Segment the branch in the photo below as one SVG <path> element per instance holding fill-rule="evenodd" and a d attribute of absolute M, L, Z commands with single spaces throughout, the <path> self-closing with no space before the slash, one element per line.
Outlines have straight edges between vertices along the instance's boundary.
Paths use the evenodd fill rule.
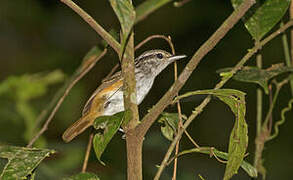
<path fill-rule="evenodd" d="M 278 30 L 273 33 L 251 49 L 249 51 L 238 63 L 231 71 L 229 77 L 225 77 L 216 85 L 214 89 L 218 89 L 222 87 L 230 78 L 232 78 L 235 73 L 242 68 L 245 63 L 260 49 L 267 43 L 273 39 L 278 35 L 283 32 L 290 27 L 293 26 L 293 20 L 291 21 L 290 21 Z M 169 158 L 176 145 L 176 144 L 180 139 L 184 131 L 190 124 L 193 120 L 196 117 L 200 114 L 205 106 L 210 102 L 211 98 L 209 95 L 193 112 L 193 113 L 186 121 L 183 126 L 183 127 L 178 133 L 174 139 L 169 147 L 167 152 L 154 179 L 158 180 L 163 170 L 166 166 Z"/>
<path fill-rule="evenodd" d="M 80 16 L 105 40 L 116 52 L 118 55 L 120 52 L 120 45 L 113 37 L 86 12 L 71 0 L 60 0 L 61 2 L 65 4 L 73 10 Z M 154 0 L 148 0 L 141 4 L 136 8 L 136 17 L 135 24 L 146 18 L 147 16 L 162 6 L 171 1 L 172 0 L 160 0 L 162 1 Z"/>
<path fill-rule="evenodd" d="M 86 74 L 92 69 L 97 62 L 99 60 L 106 54 L 107 50 L 108 49 L 104 49 L 104 50 L 99 56 L 92 60 L 91 58 L 84 61 L 78 69 L 77 72 L 79 73 L 75 78 L 75 73 L 73 76 L 74 79 L 73 79 L 69 81 L 70 83 L 66 88 L 65 92 L 64 92 L 63 96 L 61 96 L 56 105 L 52 111 L 50 115 L 44 124 L 42 128 L 33 138 L 29 143 L 27 146 L 27 147 L 31 147 L 34 143 L 48 128 L 49 123 L 51 122 L 55 114 L 56 113 L 63 102 L 65 98 L 76 83 Z"/>
<path fill-rule="evenodd" d="M 239 20 L 245 13 L 255 2 L 255 0 L 246 0 L 232 13 L 218 29 L 200 48 L 194 55 L 183 71 L 175 82 L 169 90 L 161 99 L 150 111 L 143 119 L 141 123 L 137 128 L 140 133 L 140 136 L 144 137 L 146 133 L 150 127 L 161 113 L 172 101 L 172 100 L 182 87 L 188 79 L 192 73 L 204 56 L 216 46 L 216 45 L 227 33 Z"/>
<path fill-rule="evenodd" d="M 76 4 L 73 1 L 69 0 L 59 0 L 62 2 L 72 9 L 73 10 L 84 19 L 84 21 L 88 23 L 100 36 L 102 36 L 105 41 L 119 54 L 120 50 L 120 45 L 107 31 L 103 29 L 103 27 L 98 24 L 89 14 L 82 9 Z"/>

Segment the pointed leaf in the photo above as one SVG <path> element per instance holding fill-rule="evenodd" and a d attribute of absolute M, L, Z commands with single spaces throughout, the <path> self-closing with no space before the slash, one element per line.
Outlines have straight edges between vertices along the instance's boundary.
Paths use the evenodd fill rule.
<path fill-rule="evenodd" d="M 97 129 L 102 129 L 103 131 L 103 133 L 97 133 L 94 137 L 93 142 L 93 146 L 97 157 L 101 164 L 105 165 L 104 164 L 101 160 L 101 156 L 110 141 L 119 129 L 124 119 L 124 115 L 125 111 L 121 112 L 120 112 L 112 116 L 101 116 L 96 119 L 94 123 L 94 128 Z"/>
<path fill-rule="evenodd" d="M 210 155 L 213 154 L 216 156 L 225 160 L 228 160 L 228 153 L 220 151 L 214 148 L 208 147 L 201 147 L 199 148 L 194 148 L 187 150 L 185 150 L 179 153 L 177 157 L 182 155 L 196 152 Z M 249 163 L 244 160 L 241 163 L 241 168 L 251 177 L 257 177 L 257 172 L 256 168 L 255 168 Z"/>
<path fill-rule="evenodd" d="M 246 14 L 243 18 L 243 20 L 245 24 L 245 26 L 253 38 L 253 39 L 257 40 L 261 40 L 263 36 L 273 28 L 283 16 L 287 10 L 289 6 L 290 2 L 290 0 L 255 0 L 257 1 L 256 5 L 251 8 Z M 244 1 L 242 0 L 231 0 L 232 4 L 235 9 Z"/>
<path fill-rule="evenodd" d="M 230 179 L 233 175 L 237 173 L 245 154 L 248 143 L 248 139 L 247 132 L 248 134 L 247 125 L 245 119 L 246 108 L 245 105 L 245 93 L 237 90 L 231 89 L 218 89 L 216 90 L 201 90 L 187 93 L 183 95 L 179 96 L 174 100 L 179 99 L 193 95 L 204 94 L 214 95 L 215 96 L 227 104 L 230 108 L 234 114 L 236 118 L 233 129 L 232 130 L 230 136 L 228 154 L 228 160 L 224 176 L 224 180 Z"/>
<path fill-rule="evenodd" d="M 100 178 L 96 175 L 92 173 L 79 173 L 79 174 L 71 176 L 72 177 L 63 178 L 63 180 L 100 180 Z"/>
<path fill-rule="evenodd" d="M 178 121 L 179 123 L 178 113 L 169 113 L 163 112 L 158 122 L 163 124 L 163 126 L 161 126 L 161 131 L 165 138 L 166 138 L 171 141 L 173 141 L 174 135 L 177 132 L 178 128 Z"/>
<path fill-rule="evenodd" d="M 0 146 L 0 157 L 3 158 L 8 158 L 8 162 L 5 166 L 3 171 L 0 177 L 0 179 L 5 180 L 26 179 L 27 176 L 32 176 L 34 169 L 39 165 L 41 161 L 47 157 L 56 152 L 53 150 L 32 148 L 30 148 L 11 146 Z"/>
<path fill-rule="evenodd" d="M 129 36 L 135 21 L 135 16 L 136 16 L 134 8 L 131 2 L 131 0 L 110 0 L 111 5 L 118 18 L 121 25 L 122 32 L 121 51 L 120 49 L 121 53 L 122 53 L 125 47 L 128 36 Z"/>
<path fill-rule="evenodd" d="M 274 64 L 276 65 L 272 65 L 270 68 L 266 69 L 261 69 L 257 67 L 245 67 L 241 70 L 236 73 L 233 77 L 233 79 L 244 82 L 247 82 L 256 83 L 263 87 L 266 94 L 268 94 L 268 81 L 274 77 L 275 77 L 283 73 L 292 72 L 293 72 L 293 68 L 291 67 L 284 66 L 283 64 Z M 231 68 L 227 68 L 225 69 L 218 71 L 222 73 L 225 72 L 229 72 Z"/>

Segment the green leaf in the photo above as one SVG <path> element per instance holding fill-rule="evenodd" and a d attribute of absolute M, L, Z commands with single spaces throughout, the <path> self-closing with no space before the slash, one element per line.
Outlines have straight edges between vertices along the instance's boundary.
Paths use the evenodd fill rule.
<path fill-rule="evenodd" d="M 214 148 L 208 147 L 202 147 L 198 148 L 194 148 L 187 150 L 185 150 L 179 153 L 177 157 L 182 155 L 196 152 L 210 155 L 210 157 L 213 153 L 216 156 L 225 160 L 228 160 L 228 153 L 220 151 Z M 257 172 L 256 168 L 255 168 L 249 163 L 244 160 L 241 163 L 241 168 L 251 177 L 256 178 L 257 176 Z"/>
<path fill-rule="evenodd" d="M 290 2 L 290 0 L 255 0 L 257 1 L 256 5 L 251 8 L 242 19 L 243 19 L 245 26 L 253 38 L 258 41 L 262 39 L 262 37 L 274 27 L 283 16 L 287 10 L 289 6 Z M 235 9 L 244 1 L 242 0 L 231 0 L 232 4 Z"/>
<path fill-rule="evenodd" d="M 65 75 L 59 70 L 56 70 L 49 73 L 26 74 L 19 76 L 9 76 L 7 79 L 0 83 L 0 95 L 7 95 L 17 101 L 26 101 L 34 98 L 39 97 L 45 94 L 47 90 L 49 85 L 61 82 L 65 79 Z"/>
<path fill-rule="evenodd" d="M 97 129 L 102 129 L 103 131 L 103 133 L 97 133 L 94 137 L 93 141 L 93 145 L 95 152 L 96 155 L 101 164 L 105 165 L 104 164 L 101 160 L 101 156 L 110 141 L 119 129 L 124 119 L 124 117 L 125 112 L 126 111 L 120 112 L 112 116 L 101 116 L 97 118 L 94 122 L 94 128 Z"/>
<path fill-rule="evenodd" d="M 149 15 L 153 12 L 169 2 L 173 1 L 171 0 L 149 0 L 145 1 L 142 1 L 144 2 L 137 6 L 136 11 L 136 16 L 135 23 L 137 23 L 148 16 Z"/>
<path fill-rule="evenodd" d="M 26 179 L 27 176 L 31 176 L 32 175 L 35 168 L 39 165 L 41 161 L 47 157 L 56 152 L 53 150 L 44 149 L 30 148 L 21 147 L 9 146 L 0 146 L 0 157 L 3 158 L 8 158 L 8 162 L 4 168 L 4 169 L 0 177 L 1 180 L 9 180 L 22 179 Z"/>
<path fill-rule="evenodd" d="M 293 68 L 291 67 L 284 66 L 283 64 L 274 64 L 276 65 L 272 65 L 270 68 L 266 69 L 261 69 L 257 67 L 245 67 L 241 70 L 236 73 L 233 77 L 233 79 L 244 82 L 248 82 L 255 83 L 259 84 L 264 90 L 267 95 L 268 93 L 268 81 L 274 77 L 275 77 L 283 73 L 292 72 L 293 72 Z M 231 68 L 226 68 L 219 71 L 220 72 L 227 72 L 231 70 Z"/>
<path fill-rule="evenodd" d="M 178 124 L 179 120 L 178 113 L 169 113 L 163 112 L 161 115 L 160 120 L 159 118 L 158 122 L 163 124 L 163 126 L 161 126 L 161 131 L 165 138 L 166 138 L 172 142 L 175 135 L 173 135 L 177 132 L 178 128 Z"/>
<path fill-rule="evenodd" d="M 37 129 L 35 128 L 35 124 L 37 113 L 34 107 L 30 104 L 29 100 L 45 95 L 48 89 L 49 89 L 49 85 L 61 82 L 65 80 L 65 75 L 60 70 L 56 70 L 48 73 L 26 74 L 19 76 L 9 76 L 7 79 L 0 83 L 0 96 L 6 96 L 14 100 L 15 102 L 17 113 L 23 118 L 25 125 L 24 140 L 29 141 Z M 40 138 L 35 144 L 39 147 L 44 147 L 46 142 L 44 138 Z"/>
<path fill-rule="evenodd" d="M 128 36 L 129 36 L 135 21 L 135 18 L 136 14 L 133 6 L 131 2 L 131 0 L 110 0 L 111 5 L 118 18 L 121 25 L 122 33 L 121 49 L 121 53 L 123 52 L 125 47 Z"/>
<path fill-rule="evenodd" d="M 71 176 L 72 177 L 63 178 L 63 180 L 100 180 L 100 178 L 96 175 L 92 173 L 79 173 L 79 174 Z"/>
<path fill-rule="evenodd" d="M 230 136 L 228 154 L 228 160 L 224 176 L 224 180 L 230 179 L 233 175 L 237 173 L 245 154 L 248 143 L 248 139 L 247 132 L 248 134 L 247 125 L 245 119 L 245 114 L 246 110 L 245 103 L 245 93 L 237 90 L 231 89 L 219 89 L 215 90 L 201 90 L 187 93 L 176 98 L 175 100 L 179 99 L 193 95 L 204 94 L 214 95 L 229 106 L 231 110 L 234 114 L 236 118 L 233 129 L 232 130 Z"/>
<path fill-rule="evenodd" d="M 86 74 L 85 71 L 87 69 L 90 67 L 94 66 L 97 62 L 102 53 L 102 50 L 99 49 L 95 46 L 88 51 L 88 52 L 83 59 L 82 62 L 75 72 L 71 75 L 69 79 L 67 79 L 63 86 L 60 88 L 58 90 L 55 94 L 54 98 L 52 99 L 48 105 L 45 110 L 42 111 L 42 117 L 39 121 L 41 122 L 48 118 L 48 114 L 54 109 L 59 101 L 61 104 L 70 91 L 78 81 L 78 79 L 80 79 Z"/>

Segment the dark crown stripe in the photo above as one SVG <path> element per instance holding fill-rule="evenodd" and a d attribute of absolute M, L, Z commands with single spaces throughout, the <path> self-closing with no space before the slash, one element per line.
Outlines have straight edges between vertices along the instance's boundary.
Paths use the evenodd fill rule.
<path fill-rule="evenodd" d="M 157 54 L 151 54 L 147 55 L 144 56 L 140 57 L 139 57 L 135 59 L 135 64 L 139 64 L 137 63 L 142 62 L 148 59 L 152 58 Z"/>

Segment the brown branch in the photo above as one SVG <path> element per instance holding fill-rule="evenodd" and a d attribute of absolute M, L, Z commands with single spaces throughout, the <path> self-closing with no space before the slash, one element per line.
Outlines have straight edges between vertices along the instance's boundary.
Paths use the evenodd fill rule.
<path fill-rule="evenodd" d="M 150 127 L 161 113 L 172 101 L 172 100 L 182 87 L 188 79 L 192 73 L 204 56 L 216 46 L 216 45 L 227 33 L 239 20 L 245 13 L 255 2 L 255 0 L 246 0 L 232 13 L 218 29 L 200 48 L 194 55 L 183 71 L 180 75 L 178 79 L 172 86 L 169 90 L 160 100 L 150 111 L 143 119 L 141 123 L 137 128 L 140 136 L 144 137 L 146 133 Z"/>
<path fill-rule="evenodd" d="M 290 52 L 291 56 L 291 64 L 293 67 L 293 29 L 291 29 L 290 34 L 291 35 L 290 40 L 290 44 L 291 48 L 290 46 L 290 50 L 291 54 Z M 293 1 L 291 1 L 290 5 L 289 9 L 290 7 L 289 11 L 290 19 L 291 21 L 293 18 Z M 291 88 L 293 88 L 292 86 Z"/>
<path fill-rule="evenodd" d="M 139 49 L 140 48 L 145 44 L 151 40 L 154 39 L 163 39 L 167 41 L 169 45 L 173 54 L 176 54 L 174 53 L 173 53 L 174 49 L 174 46 L 172 42 L 170 37 L 167 37 L 163 35 L 152 35 L 148 37 L 142 41 L 137 45 L 135 46 L 135 50 Z"/>
<path fill-rule="evenodd" d="M 177 132 L 182 126 L 182 114 L 181 110 L 180 101 L 178 101 L 177 104 L 178 117 L 179 121 L 178 120 Z M 172 180 L 176 180 L 177 172 L 177 168 L 178 160 L 176 157 L 174 161 L 173 175 Z M 174 61 L 174 80 L 175 82 L 178 78 L 177 75 L 178 77 L 177 61 Z M 168 41 L 172 50 L 172 54 L 175 55 L 176 53 L 175 54 L 175 49 L 173 43 L 171 42 L 171 38 L 170 36 L 168 37 L 169 41 Z M 175 154 L 175 156 L 177 156 L 179 152 L 179 148 L 180 142 L 179 140 L 176 145 Z M 176 96 L 178 95 L 177 93 Z"/>
<path fill-rule="evenodd" d="M 92 146 L 92 145 L 94 134 L 92 131 L 89 136 L 89 139 L 86 151 L 84 160 L 82 168 L 82 171 L 80 172 L 85 173 L 87 168 L 88 162 L 89 157 Z"/>
<path fill-rule="evenodd" d="M 214 89 L 218 89 L 222 87 L 237 71 L 241 69 L 246 62 L 260 49 L 267 43 L 273 39 L 278 35 L 283 32 L 290 27 L 293 26 L 293 21 L 290 21 L 278 30 L 273 33 L 251 49 L 249 51 L 239 62 L 230 72 L 230 76 L 224 78 L 216 85 Z M 201 113 L 203 109 L 210 101 L 211 97 L 209 95 L 193 112 L 189 118 L 186 121 L 183 126 L 182 130 L 180 130 L 169 147 L 169 148 L 164 158 L 156 175 L 155 179 L 158 179 L 160 176 L 167 163 L 170 156 L 176 144 L 180 139 L 184 131 L 190 124 L 193 120 L 196 117 Z"/>
<path fill-rule="evenodd" d="M 255 5 L 255 0 L 246 0 L 233 12 L 217 30 L 200 48 L 195 54 L 180 75 L 178 79 L 172 86 L 170 89 L 143 119 L 141 124 L 138 127 L 140 133 L 141 131 L 141 136 L 144 136 L 147 131 L 167 105 L 171 103 L 172 100 L 176 94 L 182 87 L 190 76 L 193 71 L 205 55 L 216 46 L 216 45 L 227 33 L 240 19 L 248 10 L 254 3 Z M 154 179 L 158 180 L 177 142 L 178 142 L 182 135 L 183 130 L 178 132 L 178 133 L 169 148 Z M 193 116 L 195 114 L 199 114 L 204 107 L 208 104 L 210 100 L 210 96 L 204 100 L 199 107 L 198 112 L 191 115 L 191 119 L 188 119 L 184 126 L 184 130 L 188 126 L 197 115 Z"/>
<path fill-rule="evenodd" d="M 139 123 L 139 118 L 137 102 L 136 97 L 136 83 L 135 76 L 134 53 L 134 34 L 132 31 L 128 42 L 126 48 L 127 53 L 126 58 L 123 58 L 121 53 L 118 57 L 121 57 L 120 61 L 122 62 L 121 66 L 122 70 L 123 82 L 123 89 L 124 109 L 131 112 L 131 117 L 127 122 L 123 122 L 122 126 L 126 134 L 126 139 L 127 161 L 127 172 L 128 180 L 142 180 L 142 150 L 143 138 L 137 137 L 137 136 L 134 130 Z"/>
<path fill-rule="evenodd" d="M 92 69 L 97 62 L 99 60 L 106 54 L 107 50 L 108 49 L 104 49 L 104 50 L 101 54 L 88 64 L 86 64 L 86 68 L 83 63 L 82 65 L 80 74 L 69 84 L 64 93 L 61 97 L 52 111 L 50 115 L 39 132 L 36 134 L 28 144 L 27 147 L 31 147 L 34 143 L 48 128 L 48 126 L 52 120 L 54 116 L 63 102 L 65 98 L 68 94 L 70 91 L 79 80 Z"/>
<path fill-rule="evenodd" d="M 61 2 L 65 4 L 73 10 L 80 16 L 82 17 L 84 21 L 88 23 L 105 41 L 115 50 L 118 55 L 120 51 L 120 45 L 105 29 L 101 26 L 86 12 L 82 9 L 76 4 L 73 1 L 69 0 L 60 0 Z"/>

